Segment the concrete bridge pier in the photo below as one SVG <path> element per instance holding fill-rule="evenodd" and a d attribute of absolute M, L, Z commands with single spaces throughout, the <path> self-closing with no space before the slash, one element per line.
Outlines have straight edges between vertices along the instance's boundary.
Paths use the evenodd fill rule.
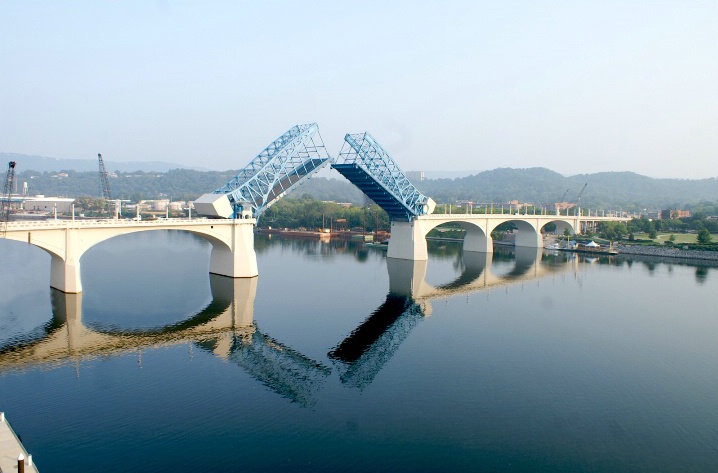
<path fill-rule="evenodd" d="M 543 248 L 543 237 L 540 231 L 540 223 L 537 222 L 534 224 L 525 221 L 518 220 L 511 222 L 517 227 L 518 231 L 515 238 L 515 247 L 536 248 Z"/>
<path fill-rule="evenodd" d="M 493 240 L 488 232 L 485 233 L 481 228 L 475 225 L 461 224 L 466 233 L 464 238 L 463 249 L 464 252 L 493 253 Z"/>
<path fill-rule="evenodd" d="M 82 292 L 81 278 L 80 271 L 80 266 L 78 258 L 72 257 L 66 260 L 55 254 L 51 254 L 51 277 L 50 286 L 55 289 L 59 290 L 63 292 L 73 294 Z"/>
<path fill-rule="evenodd" d="M 252 278 L 258 276 L 258 269 L 254 242 L 253 225 L 242 224 L 240 220 L 238 224 L 231 225 L 228 244 L 216 239 L 203 236 L 212 242 L 212 247 L 210 265 L 210 273 L 233 278 Z"/>
<path fill-rule="evenodd" d="M 391 237 L 387 254 L 387 258 L 393 258 L 416 261 L 419 260 L 428 260 L 428 253 L 425 235 L 423 231 L 421 223 L 415 220 L 408 222 L 392 221 L 391 226 Z"/>

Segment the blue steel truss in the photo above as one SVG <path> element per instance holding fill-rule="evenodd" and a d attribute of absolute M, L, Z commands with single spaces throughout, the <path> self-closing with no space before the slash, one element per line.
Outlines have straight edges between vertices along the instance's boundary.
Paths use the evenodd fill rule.
<path fill-rule="evenodd" d="M 409 221 L 418 216 L 429 212 L 428 198 L 420 193 L 390 156 L 368 132 L 357 134 L 346 134 L 345 143 L 339 155 L 338 161 L 331 166 L 342 174 L 389 214 L 391 220 Z"/>
<path fill-rule="evenodd" d="M 214 191 L 214 194 L 227 194 L 234 210 L 234 219 L 247 205 L 251 206 L 253 217 L 257 218 L 268 208 L 286 194 L 301 184 L 311 175 L 330 162 L 331 158 L 327 153 L 316 123 L 296 125 L 271 143 L 231 180 L 222 187 Z"/>

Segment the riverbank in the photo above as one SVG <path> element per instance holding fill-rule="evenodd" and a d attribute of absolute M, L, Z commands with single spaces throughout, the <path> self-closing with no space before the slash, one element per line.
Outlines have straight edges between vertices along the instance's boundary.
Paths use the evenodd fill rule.
<path fill-rule="evenodd" d="M 654 246 L 633 245 L 619 244 L 614 243 L 612 248 L 618 251 L 620 255 L 626 255 L 647 256 L 672 259 L 670 258 L 675 258 L 691 260 L 698 262 L 704 261 L 709 261 L 718 263 L 718 252 L 711 251 L 689 250 L 685 250 L 677 248 Z M 511 241 L 507 242 L 494 240 L 494 246 L 513 247 L 514 243 Z M 460 241 L 464 241 L 461 239 L 446 238 L 436 237 L 427 237 L 427 240 Z"/>
<path fill-rule="evenodd" d="M 678 258 L 698 260 L 718 261 L 718 252 L 712 251 L 686 250 L 678 248 L 674 248 L 654 246 L 628 245 L 624 244 L 614 244 L 614 248 L 618 250 L 621 255 L 635 255 L 654 256 L 666 258 Z"/>

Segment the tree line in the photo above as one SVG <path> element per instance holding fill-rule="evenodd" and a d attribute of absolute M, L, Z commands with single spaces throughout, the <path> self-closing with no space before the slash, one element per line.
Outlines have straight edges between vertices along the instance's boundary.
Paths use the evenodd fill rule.
<path fill-rule="evenodd" d="M 712 242 L 712 233 L 718 233 L 718 221 L 710 219 L 701 214 L 681 219 L 664 219 L 650 220 L 645 217 L 635 218 L 626 223 L 620 222 L 599 222 L 597 236 L 612 241 L 618 241 L 622 240 L 635 241 L 637 233 L 645 233 L 651 241 L 656 239 L 659 232 L 685 232 L 690 231 L 696 233 L 696 243 L 706 245 Z M 665 243 L 671 245 L 676 238 L 671 238 Z"/>
<path fill-rule="evenodd" d="M 543 168 L 527 169 L 497 169 L 460 179 L 412 180 L 422 193 L 431 197 L 439 204 L 455 204 L 459 201 L 472 201 L 478 204 L 493 203 L 499 204 L 514 200 L 533 203 L 539 207 L 561 200 L 566 189 L 570 189 L 564 200 L 576 202 L 581 188 L 588 183 L 580 202 L 582 208 L 614 210 L 621 209 L 632 211 L 667 209 L 686 209 L 694 211 L 702 202 L 711 205 L 718 194 L 718 178 L 698 180 L 655 179 L 630 173 L 601 173 L 567 177 Z M 238 171 L 230 170 L 221 172 L 176 169 L 166 172 L 113 172 L 109 180 L 113 197 L 132 200 L 155 199 L 161 196 L 177 200 L 191 200 L 221 187 L 236 175 Z M 102 196 L 98 173 L 67 170 L 61 173 L 16 170 L 19 189 L 27 181 L 31 195 L 40 194 L 63 197 Z M 358 189 L 342 177 L 334 178 L 312 177 L 288 198 L 309 194 L 319 201 L 333 201 L 364 205 L 366 198 Z"/>

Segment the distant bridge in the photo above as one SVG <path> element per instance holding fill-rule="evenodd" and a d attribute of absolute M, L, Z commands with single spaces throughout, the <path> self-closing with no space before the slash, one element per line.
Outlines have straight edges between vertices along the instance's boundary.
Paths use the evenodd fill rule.
<path fill-rule="evenodd" d="M 391 238 L 388 250 L 388 257 L 413 260 L 424 260 L 428 259 L 426 236 L 432 229 L 442 224 L 455 223 L 465 230 L 463 248 L 465 252 L 489 253 L 493 251 L 493 241 L 491 234 L 499 225 L 509 222 L 516 227 L 515 247 L 544 248 L 542 229 L 549 223 L 554 224 L 558 233 L 563 234 L 564 229 L 568 229 L 571 234 L 578 233 L 587 227 L 595 228 L 599 222 L 616 221 L 629 221 L 630 218 L 610 216 L 585 216 L 581 215 L 571 216 L 552 214 L 535 215 L 525 214 L 434 214 L 417 216 L 409 222 L 391 221 Z"/>
<path fill-rule="evenodd" d="M 424 260 L 428 258 L 426 242 L 426 234 L 437 226 L 448 223 L 457 223 L 466 231 L 463 250 L 469 252 L 489 253 L 493 251 L 492 231 L 502 223 L 511 222 L 518 230 L 515 242 L 516 247 L 543 248 L 543 239 L 541 230 L 546 224 L 553 223 L 559 233 L 568 228 L 572 234 L 580 232 L 583 227 L 593 226 L 602 221 L 627 221 L 631 219 L 611 216 L 582 216 L 580 210 L 577 216 L 546 215 L 460 214 L 434 214 L 435 202 L 422 194 L 409 180 L 387 151 L 367 132 L 360 134 L 346 134 L 344 146 L 337 161 L 332 167 L 342 174 L 388 213 L 391 221 L 391 236 L 387 257 L 412 260 Z"/>

